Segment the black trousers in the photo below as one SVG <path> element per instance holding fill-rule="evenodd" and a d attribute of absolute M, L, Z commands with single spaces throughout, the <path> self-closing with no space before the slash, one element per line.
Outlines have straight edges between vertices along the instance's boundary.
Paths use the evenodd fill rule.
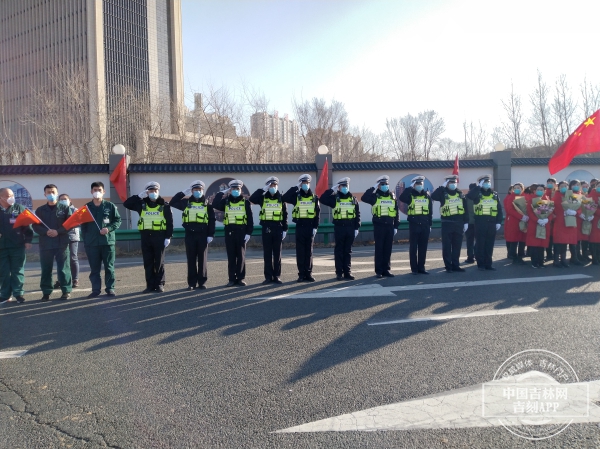
<path fill-rule="evenodd" d="M 296 226 L 295 236 L 296 246 L 296 256 L 298 272 L 298 276 L 303 278 L 311 275 L 313 267 L 313 245 L 314 241 L 313 232 L 313 228 L 309 226 Z"/>
<path fill-rule="evenodd" d="M 141 231 L 141 245 L 146 283 L 148 289 L 155 289 L 160 285 L 165 285 L 164 257 L 165 249 L 164 242 L 167 234 L 163 231 L 156 232 L 152 231 Z"/>
<path fill-rule="evenodd" d="M 189 286 L 194 287 L 197 285 L 203 285 L 207 279 L 207 252 L 208 245 L 206 232 L 197 232 L 186 230 L 185 235 L 185 241 L 188 273 L 187 276 L 187 281 Z"/>
<path fill-rule="evenodd" d="M 418 224 L 414 223 L 409 223 L 409 255 L 411 271 L 414 272 L 425 271 L 425 267 L 427 250 L 430 233 L 430 229 L 429 225 Z"/>
<path fill-rule="evenodd" d="M 394 231 L 393 225 L 374 224 L 375 253 L 374 256 L 375 274 L 382 274 L 390 271 L 391 267 L 391 259 Z"/>
<path fill-rule="evenodd" d="M 478 267 L 491 268 L 492 266 L 493 251 L 496 237 L 496 221 L 476 221 L 475 226 L 475 237 L 477 242 L 475 252 Z"/>
<path fill-rule="evenodd" d="M 266 280 L 271 280 L 275 277 L 281 277 L 281 255 L 283 235 L 283 226 L 264 226 L 263 224 L 262 231 L 263 254 L 264 258 L 264 275 Z"/>
<path fill-rule="evenodd" d="M 473 260 L 475 255 L 475 225 L 473 224 L 469 224 L 468 228 L 465 234 L 467 250 L 467 258 Z"/>
<path fill-rule="evenodd" d="M 334 226 L 335 246 L 334 250 L 335 262 L 335 270 L 337 275 L 346 274 L 351 274 L 351 259 L 352 247 L 355 237 L 355 230 L 353 226 L 345 226 L 337 225 Z"/>
<path fill-rule="evenodd" d="M 229 225 L 225 227 L 225 237 L 226 249 L 228 260 L 228 280 L 234 282 L 245 279 L 245 261 L 246 243 L 244 240 L 246 233 L 246 227 L 238 225 Z"/>
<path fill-rule="evenodd" d="M 544 264 L 544 254 L 545 248 L 541 247 L 529 247 L 532 265 L 536 266 L 540 266 Z"/>
<path fill-rule="evenodd" d="M 460 268 L 460 261 L 459 261 L 463 237 L 463 232 L 464 222 L 442 222 L 442 253 L 444 264 L 446 269 Z"/>
<path fill-rule="evenodd" d="M 508 257 L 514 260 L 515 259 L 521 259 L 526 256 L 525 255 L 525 242 L 508 242 Z"/>

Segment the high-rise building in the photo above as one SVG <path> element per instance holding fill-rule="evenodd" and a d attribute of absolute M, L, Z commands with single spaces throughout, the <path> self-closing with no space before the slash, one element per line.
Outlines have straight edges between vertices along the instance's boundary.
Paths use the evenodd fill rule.
<path fill-rule="evenodd" d="M 0 150 L 5 162 L 52 163 L 105 162 L 110 148 L 117 143 L 122 143 L 134 151 L 136 129 L 162 127 L 170 132 L 183 104 L 183 78 L 180 0 L 0 0 Z"/>
<path fill-rule="evenodd" d="M 277 112 L 272 115 L 263 112 L 259 112 L 252 115 L 251 120 L 251 134 L 252 138 L 271 142 L 277 145 L 270 145 L 268 152 L 265 156 L 265 162 L 296 162 L 301 160 L 304 156 L 304 148 L 303 141 L 300 136 L 297 122 L 289 119 L 287 114 L 280 118 Z"/>

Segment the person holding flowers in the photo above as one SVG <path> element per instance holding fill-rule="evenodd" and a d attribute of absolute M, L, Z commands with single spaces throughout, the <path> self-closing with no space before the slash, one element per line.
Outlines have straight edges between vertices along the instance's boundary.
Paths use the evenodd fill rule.
<path fill-rule="evenodd" d="M 558 190 L 557 184 L 557 180 L 551 177 L 547 179 L 546 184 L 545 194 L 549 199 L 553 199 L 555 194 Z M 546 261 L 553 261 L 554 256 L 553 251 L 553 230 L 554 222 L 549 223 L 550 229 L 549 227 L 550 235 L 549 244 L 546 250 Z"/>
<path fill-rule="evenodd" d="M 592 265 L 600 265 L 600 207 L 598 207 L 600 199 L 600 185 L 596 181 L 591 188 L 588 198 L 592 200 L 596 206 L 593 219 L 591 222 L 591 230 L 589 238 L 589 245 L 592 262 Z"/>
<path fill-rule="evenodd" d="M 544 268 L 544 250 L 548 247 L 551 234 L 550 229 L 550 224 L 555 219 L 554 210 L 554 204 L 547 196 L 544 188 L 544 184 L 539 184 L 533 189 L 535 193 L 529 196 L 527 203 L 527 210 L 529 218 L 529 223 L 526 235 L 526 242 L 531 258 L 531 263 L 533 268 Z"/>
<path fill-rule="evenodd" d="M 525 265 L 523 258 L 525 255 L 525 248 L 527 225 L 529 218 L 527 211 L 527 202 L 524 193 L 524 184 L 517 182 L 512 187 L 512 192 L 507 195 L 504 200 L 504 207 L 506 212 L 505 227 L 504 233 L 506 241 L 508 245 L 508 257 L 512 259 L 513 264 Z"/>
<path fill-rule="evenodd" d="M 584 264 L 591 262 L 589 248 L 589 240 L 591 228 L 591 222 L 593 219 L 596 203 L 589 198 L 589 184 L 587 181 L 581 180 L 582 206 L 581 213 L 579 216 L 580 220 L 578 220 L 578 241 L 576 249 L 577 253 L 577 258 Z"/>
<path fill-rule="evenodd" d="M 577 242 L 577 218 L 578 210 L 581 206 L 581 196 L 577 193 L 580 188 L 579 180 L 572 180 L 571 182 L 561 181 L 558 186 L 558 190 L 553 197 L 556 219 L 554 223 L 554 228 L 552 233 L 554 246 L 554 257 L 553 266 L 557 268 L 569 268 L 566 256 L 567 245 L 569 245 L 572 254 Z"/>

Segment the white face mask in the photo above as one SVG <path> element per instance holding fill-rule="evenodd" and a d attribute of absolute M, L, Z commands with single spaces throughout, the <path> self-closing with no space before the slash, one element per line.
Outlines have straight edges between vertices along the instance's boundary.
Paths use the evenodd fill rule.
<path fill-rule="evenodd" d="M 103 193 L 98 191 L 97 191 L 93 193 L 93 198 L 97 199 L 101 199 L 103 197 Z"/>
<path fill-rule="evenodd" d="M 7 202 L 9 206 L 11 206 L 15 204 L 15 197 L 13 196 L 8 198 L 7 197 L 6 202 Z"/>

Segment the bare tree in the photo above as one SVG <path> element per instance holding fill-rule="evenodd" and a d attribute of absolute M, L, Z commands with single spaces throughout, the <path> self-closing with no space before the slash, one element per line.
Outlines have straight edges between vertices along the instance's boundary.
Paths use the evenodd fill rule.
<path fill-rule="evenodd" d="M 433 146 L 445 131 L 445 125 L 444 120 L 435 110 L 428 110 L 418 114 L 418 120 L 421 127 L 422 135 L 422 139 L 423 155 L 425 160 L 430 160 L 430 154 Z"/>
<path fill-rule="evenodd" d="M 533 145 L 541 145 L 545 148 L 549 148 L 554 145 L 551 132 L 552 127 L 551 122 L 552 118 L 551 107 L 548 102 L 549 92 L 549 87 L 543 80 L 541 72 L 538 69 L 537 76 L 537 84 L 534 90 L 529 96 L 532 109 L 532 114 L 529 120 L 530 128 L 535 139 Z"/>
<path fill-rule="evenodd" d="M 442 160 L 453 160 L 456 156 L 458 154 L 460 158 L 466 157 L 465 152 L 465 147 L 461 143 L 454 141 L 449 138 L 440 138 L 436 143 L 433 149 L 432 154 L 435 159 Z"/>
<path fill-rule="evenodd" d="M 472 122 L 467 123 L 466 119 L 463 123 L 464 139 L 464 146 L 462 154 L 465 158 L 482 155 L 485 151 L 486 143 L 488 137 L 487 132 L 480 121 L 477 126 Z"/>
<path fill-rule="evenodd" d="M 584 116 L 587 118 L 600 108 L 600 86 L 597 85 L 595 86 L 588 82 L 587 77 L 584 77 L 584 80 L 580 87 L 582 98 L 582 108 Z"/>
<path fill-rule="evenodd" d="M 501 131 L 502 135 L 506 141 L 508 147 L 511 147 L 517 150 L 521 150 L 524 146 L 524 135 L 525 131 L 524 126 L 521 100 L 520 95 L 515 93 L 513 84 L 511 81 L 511 92 L 506 100 L 500 100 L 507 116 L 507 122 L 502 122 Z"/>
<path fill-rule="evenodd" d="M 386 139 L 387 151 L 390 155 L 396 159 L 404 161 L 416 161 L 421 159 L 422 155 L 423 132 L 421 126 L 418 116 L 408 115 L 398 118 L 386 119 L 386 131 L 385 135 Z"/>
<path fill-rule="evenodd" d="M 556 124 L 559 141 L 562 142 L 566 140 L 574 127 L 574 123 L 575 119 L 574 115 L 577 105 L 572 98 L 571 90 L 566 80 L 566 75 L 562 74 L 556 82 L 554 99 L 552 106 L 553 113 Z"/>

